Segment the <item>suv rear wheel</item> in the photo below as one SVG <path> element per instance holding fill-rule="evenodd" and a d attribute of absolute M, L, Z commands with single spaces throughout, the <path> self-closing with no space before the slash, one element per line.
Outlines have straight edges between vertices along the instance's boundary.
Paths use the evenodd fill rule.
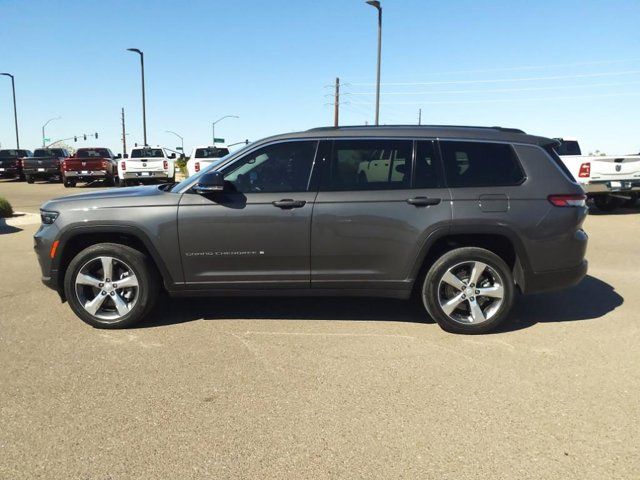
<path fill-rule="evenodd" d="M 125 245 L 109 243 L 101 243 L 87 248 L 76 255 L 67 268 L 64 283 L 65 294 L 73 311 L 85 322 L 97 328 L 115 329 L 129 326 L 139 321 L 151 310 L 157 299 L 159 287 L 158 276 L 154 266 L 145 254 Z"/>
<path fill-rule="evenodd" d="M 511 271 L 505 262 L 497 255 L 487 250 L 474 247 L 464 247 L 447 252 L 436 261 L 426 274 L 422 287 L 422 298 L 424 305 L 431 317 L 435 319 L 444 330 L 455 333 L 474 334 L 487 332 L 495 328 L 506 319 L 512 306 L 515 292 Z"/>

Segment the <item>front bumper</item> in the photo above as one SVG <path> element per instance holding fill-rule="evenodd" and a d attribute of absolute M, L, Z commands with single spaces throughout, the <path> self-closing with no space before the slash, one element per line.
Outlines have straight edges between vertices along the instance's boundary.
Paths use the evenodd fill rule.
<path fill-rule="evenodd" d="M 591 182 L 582 186 L 588 195 L 600 194 L 627 193 L 636 192 L 640 192 L 640 179 L 635 180 L 604 181 Z"/>
<path fill-rule="evenodd" d="M 59 290 L 58 271 L 54 266 L 52 258 L 50 256 L 52 245 L 59 235 L 59 231 L 55 223 L 51 225 L 42 225 L 34 235 L 34 250 L 42 273 L 41 280 L 44 285 L 57 291 Z"/>

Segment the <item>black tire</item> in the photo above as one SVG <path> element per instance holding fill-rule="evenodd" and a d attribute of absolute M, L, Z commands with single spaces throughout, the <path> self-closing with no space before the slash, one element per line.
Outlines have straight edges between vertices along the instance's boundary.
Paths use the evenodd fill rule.
<path fill-rule="evenodd" d="M 444 330 L 452 333 L 469 334 L 479 334 L 491 331 L 507 319 L 514 301 L 515 291 L 512 273 L 507 264 L 498 256 L 492 252 L 481 248 L 471 247 L 464 247 L 452 250 L 441 256 L 431 267 L 425 275 L 421 290 L 422 301 L 428 313 Z M 446 284 L 441 284 L 442 277 L 450 270 L 460 265 L 464 265 L 473 262 L 482 262 L 490 268 L 484 271 L 486 275 L 497 273 L 503 291 L 502 303 L 497 305 L 497 310 L 490 314 L 488 318 L 480 323 L 465 323 L 455 320 L 445 313 L 441 305 L 440 297 L 442 288 L 451 288 Z M 481 301 L 486 303 L 488 313 L 494 300 L 485 298 Z M 467 308 L 468 300 L 461 302 L 461 308 Z M 475 301 L 475 296 L 469 298 Z M 474 288 L 481 288 L 475 285 Z M 464 293 L 460 289 L 460 294 Z"/>
<path fill-rule="evenodd" d="M 128 184 L 127 180 L 123 179 L 119 179 L 118 182 L 118 187 L 127 187 L 128 185 Z"/>
<path fill-rule="evenodd" d="M 76 315 L 86 323 L 94 327 L 104 329 L 116 329 L 125 328 L 142 320 L 150 311 L 157 301 L 160 282 L 158 273 L 155 266 L 149 258 L 143 253 L 126 245 L 110 243 L 101 243 L 84 249 L 72 259 L 66 271 L 64 282 L 64 291 L 70 306 Z M 94 316 L 86 310 L 81 303 L 76 292 L 75 280 L 80 270 L 89 262 L 103 256 L 111 257 L 117 261 L 122 262 L 132 270 L 137 279 L 138 285 L 136 295 L 136 300 L 130 311 L 117 319 L 107 321 Z"/>
<path fill-rule="evenodd" d="M 111 175 L 106 177 L 105 180 L 106 185 L 112 187 L 116 186 L 119 182 L 116 176 Z"/>
<path fill-rule="evenodd" d="M 63 182 L 65 188 L 71 188 L 76 187 L 76 181 L 74 180 L 70 180 L 64 179 Z"/>
<path fill-rule="evenodd" d="M 25 178 L 27 183 L 29 184 L 33 184 L 34 182 L 35 181 L 33 176 L 31 175 L 26 175 Z"/>
<path fill-rule="evenodd" d="M 619 198 L 608 195 L 598 195 L 593 198 L 594 204 L 598 209 L 604 212 L 611 212 L 618 208 L 622 205 L 623 201 Z"/>

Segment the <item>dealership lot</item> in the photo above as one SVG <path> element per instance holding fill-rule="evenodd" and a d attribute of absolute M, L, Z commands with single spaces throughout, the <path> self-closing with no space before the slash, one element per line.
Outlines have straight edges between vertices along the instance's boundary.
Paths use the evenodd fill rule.
<path fill-rule="evenodd" d="M 0 478 L 486 478 L 635 478 L 640 470 L 640 400 L 640 357 L 638 239 L 640 209 L 589 216 L 584 227 L 590 235 L 590 275 L 577 287 L 563 292 L 519 298 L 513 321 L 496 334 L 470 337 L 447 334 L 408 302 L 368 299 L 208 299 L 168 300 L 140 327 L 122 331 L 98 331 L 79 321 L 54 293 L 41 285 L 31 239 L 37 223 L 0 229 L 0 423 Z M 1 181 L 0 194 L 10 200 L 17 211 L 34 212 L 46 198 L 85 191 L 59 185 Z"/>

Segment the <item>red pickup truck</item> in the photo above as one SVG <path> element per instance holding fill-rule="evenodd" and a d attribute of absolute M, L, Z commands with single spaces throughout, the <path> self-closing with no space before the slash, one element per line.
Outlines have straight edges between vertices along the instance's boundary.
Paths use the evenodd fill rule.
<path fill-rule="evenodd" d="M 109 148 L 79 148 L 74 155 L 64 160 L 62 164 L 63 185 L 68 188 L 75 187 L 78 181 L 89 182 L 100 179 L 105 181 L 110 186 L 114 186 L 117 182 L 117 159 L 122 157 L 119 155 L 114 155 Z"/>

